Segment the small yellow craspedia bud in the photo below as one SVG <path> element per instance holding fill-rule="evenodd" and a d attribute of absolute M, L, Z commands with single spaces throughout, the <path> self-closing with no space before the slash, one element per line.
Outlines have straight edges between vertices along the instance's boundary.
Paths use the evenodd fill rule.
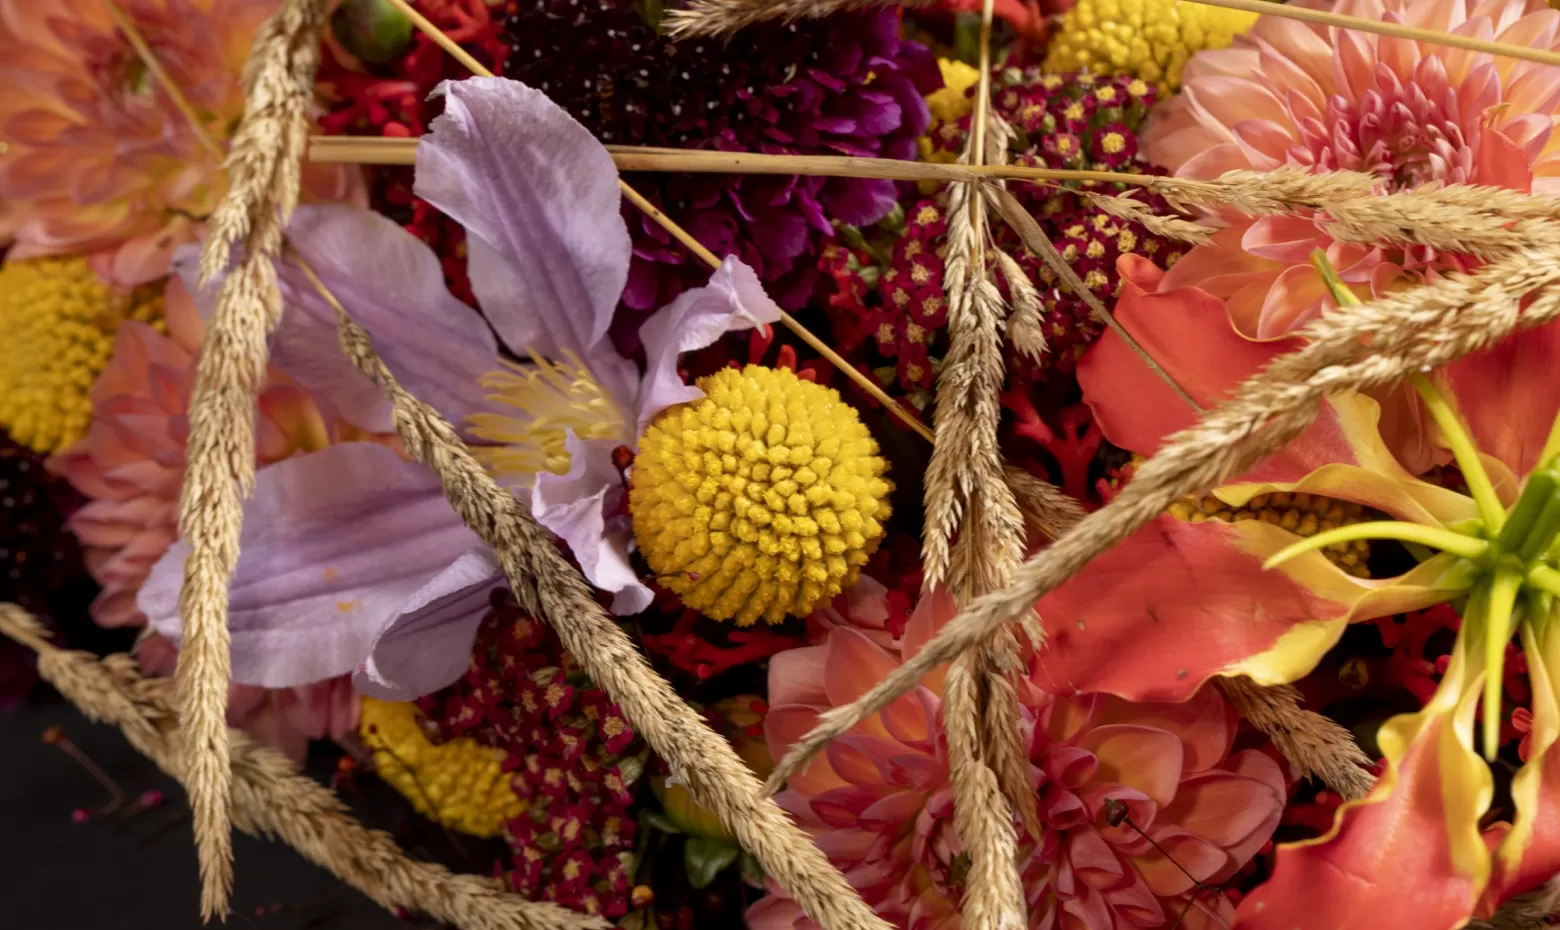
<path fill-rule="evenodd" d="M 711 618 L 749 626 L 761 618 L 772 624 L 808 613 L 852 584 L 883 536 L 891 486 L 883 476 L 888 467 L 866 427 L 835 390 L 800 379 L 790 370 L 749 366 L 742 370 L 726 369 L 697 382 L 707 397 L 663 412 L 641 440 L 631 480 L 630 499 L 636 541 L 662 585 Z"/>
<path fill-rule="evenodd" d="M 162 327 L 162 284 L 121 291 L 103 285 L 82 257 L 15 260 L 0 267 L 0 324 L 6 336 L 0 342 L 0 426 L 16 441 L 44 455 L 62 451 L 85 435 L 91 420 L 90 388 L 111 357 L 118 325 L 129 319 Z"/>
<path fill-rule="evenodd" d="M 506 823 L 526 811 L 526 803 L 513 792 L 510 775 L 502 770 L 498 751 L 465 737 L 438 744 L 431 742 L 420 725 L 421 713 L 413 703 L 382 701 L 364 697 L 361 704 L 359 731 L 373 752 L 378 775 L 408 799 L 419 813 L 452 829 L 477 837 L 497 837 Z"/>
<path fill-rule="evenodd" d="M 1172 91 L 1180 88 L 1182 68 L 1192 55 L 1202 50 L 1224 48 L 1256 22 L 1258 14 L 1174 0 L 1079 0 L 1063 17 L 1058 31 L 1049 47 L 1044 69 L 1055 72 L 1087 71 L 1108 74 L 1128 73 Z"/>

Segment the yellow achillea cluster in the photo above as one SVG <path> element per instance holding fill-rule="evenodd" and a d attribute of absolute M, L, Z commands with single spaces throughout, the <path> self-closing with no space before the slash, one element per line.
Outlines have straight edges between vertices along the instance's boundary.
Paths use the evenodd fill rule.
<path fill-rule="evenodd" d="M 85 435 L 91 420 L 90 388 L 111 357 L 119 323 L 132 319 L 162 328 L 162 288 L 160 283 L 121 293 L 103 284 L 81 257 L 63 257 L 7 262 L 0 270 L 0 321 L 5 337 L 0 342 L 0 424 L 15 441 L 45 455 L 62 451 Z"/>
<path fill-rule="evenodd" d="M 883 536 L 891 485 L 882 477 L 888 468 L 866 427 L 836 391 L 798 378 L 793 371 L 749 366 L 742 370 L 726 369 L 697 382 L 707 397 L 667 410 L 653 422 L 642 439 L 631 480 L 630 501 L 637 544 L 661 583 L 706 616 L 747 626 L 762 618 L 771 624 L 808 613 L 852 583 Z"/>
<path fill-rule="evenodd" d="M 1050 45 L 1044 67 L 1051 72 L 1089 71 L 1108 74 L 1129 73 L 1171 91 L 1179 89 L 1183 65 L 1195 52 L 1225 47 L 1255 23 L 1258 14 L 1206 6 L 1181 0 L 1080 0 L 1063 16 L 1059 30 Z"/>
<path fill-rule="evenodd" d="M 1308 537 L 1343 525 L 1363 522 L 1368 519 L 1360 504 L 1303 493 L 1276 492 L 1254 496 L 1245 506 L 1233 508 L 1214 497 L 1188 498 L 1171 505 L 1168 512 L 1178 519 L 1190 522 L 1201 522 L 1214 519 L 1226 522 L 1257 520 L 1279 526 L 1302 537 Z M 1369 543 L 1363 539 L 1333 544 L 1322 551 L 1324 556 L 1340 569 L 1355 577 L 1368 578 Z"/>
<path fill-rule="evenodd" d="M 941 126 L 953 124 L 973 110 L 974 101 L 969 89 L 978 83 L 980 73 L 977 69 L 957 60 L 943 58 L 938 61 L 944 86 L 926 97 L 926 102 L 933 118 L 928 134 L 918 141 L 922 160 L 940 163 L 952 163 L 956 161 L 957 153 L 935 145 L 930 133 Z"/>
<path fill-rule="evenodd" d="M 364 697 L 361 704 L 359 731 L 373 752 L 377 774 L 409 800 L 418 812 L 452 829 L 481 838 L 499 836 L 505 823 L 525 812 L 527 804 L 512 791 L 510 774 L 502 770 L 498 751 L 465 737 L 438 744 L 431 743 L 420 724 L 421 713 L 413 703 L 382 701 Z"/>

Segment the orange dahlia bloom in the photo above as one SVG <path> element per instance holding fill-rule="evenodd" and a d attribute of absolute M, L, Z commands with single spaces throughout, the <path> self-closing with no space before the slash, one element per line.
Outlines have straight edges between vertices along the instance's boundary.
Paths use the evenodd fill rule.
<path fill-rule="evenodd" d="M 1235 910 L 1221 894 L 1199 891 L 1195 883 L 1221 883 L 1243 867 L 1273 835 L 1288 789 L 1277 762 L 1259 750 L 1232 752 L 1237 715 L 1215 688 L 1203 687 L 1182 703 L 1135 703 L 1099 693 L 1052 694 L 1025 680 L 1020 689 L 1022 723 L 1044 835 L 1022 835 L 1018 859 L 1032 930 L 1110 930 L 1175 926 L 1203 930 L 1230 926 Z M 969 864 L 953 827 L 953 803 L 942 714 L 942 675 L 938 672 L 834 742 L 776 797 L 883 919 L 906 930 L 955 930 L 962 924 L 958 909 Z M 856 699 L 917 651 L 956 610 L 951 596 L 939 591 L 922 598 L 900 641 L 884 645 L 875 632 L 846 622 L 827 631 L 820 644 L 779 653 L 770 666 L 770 711 L 764 724 L 772 756 L 778 759 L 829 710 Z M 747 919 L 753 930 L 812 930 L 817 927 L 794 901 L 777 891 L 748 910 Z"/>
<path fill-rule="evenodd" d="M 1540 194 L 1560 193 L 1560 137 L 1552 131 L 1560 106 L 1560 68 L 1427 43 L 1264 16 L 1229 48 L 1198 53 L 1185 65 L 1183 93 L 1161 106 L 1140 137 L 1148 159 L 1181 177 L 1210 179 L 1233 169 L 1269 170 L 1288 165 L 1316 172 L 1344 170 L 1374 174 L 1385 192 L 1436 183 L 1490 185 Z M 1193 249 L 1167 274 L 1165 289 L 1194 286 L 1225 301 L 1236 326 L 1249 337 L 1269 338 L 1288 333 L 1332 303 L 1309 258 L 1320 247 L 1345 281 L 1362 297 L 1463 267 L 1467 259 L 1422 248 L 1388 248 L 1335 242 L 1317 220 L 1303 216 L 1233 217 L 1212 245 Z M 1296 0 L 1291 5 L 1332 8 L 1341 13 L 1542 49 L 1560 49 L 1560 13 L 1537 0 Z"/>
<path fill-rule="evenodd" d="M 167 273 L 174 248 L 196 237 L 199 221 L 214 208 L 225 188 L 221 165 L 205 151 L 187 120 L 152 77 L 100 0 L 0 0 L 0 150 L 0 244 L 12 242 L 11 258 L 66 254 L 87 254 L 103 279 L 123 284 L 144 284 Z M 189 99 L 209 133 L 221 143 L 236 126 L 244 105 L 239 75 L 258 26 L 279 5 L 277 0 L 122 0 L 120 4 L 165 70 Z M 359 197 L 358 170 L 343 166 L 308 167 L 306 187 L 323 200 Z"/>

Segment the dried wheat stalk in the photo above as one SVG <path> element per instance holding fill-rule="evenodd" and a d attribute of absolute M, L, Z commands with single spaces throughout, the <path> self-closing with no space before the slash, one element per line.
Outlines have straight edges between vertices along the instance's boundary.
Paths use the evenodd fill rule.
<path fill-rule="evenodd" d="M 211 218 L 201 262 L 203 279 L 209 280 L 228 267 L 238 246 L 238 266 L 225 282 L 203 344 L 190 403 L 186 474 L 180 498 L 180 534 L 190 546 L 179 603 L 184 629 L 176 676 L 187 758 L 186 765 L 201 878 L 201 913 L 206 920 L 224 914 L 232 885 L 229 733 L 225 718 L 229 678 L 228 584 L 237 561 L 242 505 L 254 482 L 254 401 L 265 375 L 268 335 L 280 314 L 280 295 L 272 261 L 281 248 L 284 223 L 299 195 L 301 156 L 307 141 L 314 72 L 319 58 L 318 37 L 327 5 L 325 0 L 288 0 L 260 29 L 245 69 L 246 113 L 232 141 L 226 165 L 230 188 Z"/>
<path fill-rule="evenodd" d="M 1005 477 L 1027 526 L 1052 539 L 1059 538 L 1086 515 L 1086 511 L 1078 501 L 1054 486 L 1019 468 L 1009 466 L 1004 469 Z"/>
<path fill-rule="evenodd" d="M 664 20 L 665 31 L 674 40 L 698 38 L 729 37 L 746 28 L 760 23 L 776 21 L 790 23 L 802 19 L 820 19 L 837 14 L 886 6 L 919 6 L 932 0 L 695 0 L 688 7 L 669 11 Z"/>
<path fill-rule="evenodd" d="M 1412 373 L 1432 369 L 1496 342 L 1514 331 L 1560 319 L 1560 248 L 1527 249 L 1470 275 L 1453 275 L 1430 285 L 1328 313 L 1300 331 L 1304 347 L 1278 359 L 1230 394 L 1234 399 L 1203 415 L 1195 425 L 1172 436 L 1109 504 L 1084 518 L 1071 532 L 1018 568 L 1008 587 L 982 597 L 955 617 L 918 653 L 850 705 L 831 709 L 776 767 L 766 787 L 773 791 L 826 743 L 913 686 L 926 672 L 963 654 L 1080 570 L 1087 562 L 1154 519 L 1178 498 L 1222 483 L 1284 445 L 1314 420 L 1322 398 L 1338 392 L 1367 390 L 1398 383 Z M 1518 306 L 1523 297 L 1532 300 L 1524 310 Z"/>
<path fill-rule="evenodd" d="M 440 865 L 409 859 L 388 834 L 360 826 L 332 791 L 295 771 L 291 762 L 277 752 L 255 743 L 248 735 L 235 729 L 231 733 L 234 825 L 252 835 L 279 838 L 385 908 L 419 911 L 464 930 L 605 930 L 609 922 L 549 903 L 531 902 L 502 890 L 499 884 L 481 875 L 453 874 Z M 117 653 L 101 660 L 87 652 L 61 650 L 48 643 L 38 622 L 15 604 L 0 604 L 0 633 L 37 651 L 41 675 L 91 719 L 119 727 L 134 747 L 188 788 L 186 757 L 170 680 L 141 677 L 131 656 Z"/>
<path fill-rule="evenodd" d="M 1286 758 L 1308 776 L 1315 777 L 1346 800 L 1358 800 L 1367 796 L 1376 779 L 1365 769 L 1372 761 L 1359 747 L 1348 730 L 1328 717 L 1300 707 L 1300 693 L 1290 685 L 1261 686 L 1243 676 L 1217 679 L 1217 683 L 1228 699 L 1251 724 L 1267 736 Z"/>
<path fill-rule="evenodd" d="M 982 201 L 961 184 L 949 190 L 946 285 L 950 346 L 937 380 L 934 449 L 923 486 L 927 512 L 923 536 L 924 589 L 948 583 L 960 605 L 1002 584 L 1023 555 L 1023 520 L 1003 473 L 997 434 L 1004 369 L 1001 351 L 1004 308 L 986 261 L 989 234 Z M 1020 886 L 1013 809 L 1036 840 L 1042 835 L 1027 755 L 1018 727 L 1019 707 L 1011 675 L 1017 667 L 1017 642 L 1003 629 L 952 664 L 945 679 L 943 720 L 947 736 L 955 827 L 971 863 L 962 909 L 963 920 L 975 930 L 1024 927 L 1026 899 Z M 978 165 L 1003 160 L 1011 130 L 989 112 L 989 89 L 984 79 L 978 91 L 974 125 L 961 161 Z"/>
<path fill-rule="evenodd" d="M 396 429 L 411 456 L 435 469 L 456 512 L 497 553 L 521 606 L 552 625 L 567 648 L 659 755 L 666 759 L 699 803 L 714 812 L 770 875 L 826 930 L 889 930 L 820 851 L 780 808 L 763 796 L 758 780 L 725 741 L 657 675 L 624 630 L 596 602 L 591 589 L 513 494 L 497 485 L 475 460 L 448 421 L 402 388 L 374 351 L 367 335 L 314 277 L 314 283 L 336 311 L 343 353 L 384 391 L 392 405 Z"/>
<path fill-rule="evenodd" d="M 1471 930 L 1545 930 L 1554 926 L 1550 919 L 1560 917 L 1560 876 L 1551 879 L 1545 885 L 1505 902 L 1489 919 L 1474 919 L 1466 925 Z"/>

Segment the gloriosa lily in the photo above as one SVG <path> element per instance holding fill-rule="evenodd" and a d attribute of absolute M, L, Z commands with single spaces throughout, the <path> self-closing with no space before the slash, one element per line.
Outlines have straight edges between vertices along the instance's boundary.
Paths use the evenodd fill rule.
<path fill-rule="evenodd" d="M 1416 381 L 1425 408 L 1424 440 L 1447 447 L 1465 475 L 1468 495 L 1418 479 L 1401 465 L 1380 434 L 1380 406 L 1367 396 L 1329 397 L 1316 423 L 1284 449 L 1204 499 L 1205 510 L 1179 509 L 1134 535 L 1038 604 L 1051 640 L 1036 658 L 1036 682 L 1055 691 L 1106 691 L 1135 700 L 1183 699 L 1210 676 L 1248 675 L 1263 685 L 1294 681 L 1311 672 L 1351 623 L 1443 603 L 1458 604 L 1466 617 L 1444 678 L 1423 711 L 1389 720 L 1378 738 L 1389 767 L 1368 799 L 1345 805 L 1334 830 L 1318 840 L 1281 847 L 1274 876 L 1241 902 L 1235 924 L 1242 930 L 1360 929 L 1376 922 L 1380 895 L 1402 892 L 1394 918 L 1406 927 L 1448 930 L 1547 879 L 1560 865 L 1560 755 L 1552 751 L 1560 721 L 1552 673 L 1560 667 L 1560 626 L 1554 618 L 1560 527 L 1560 429 L 1549 429 L 1560 404 L 1560 327 L 1540 327 Z M 1245 378 L 1298 343 L 1294 336 L 1262 343 L 1237 333 L 1222 302 L 1195 288 L 1162 289 L 1164 275 L 1145 261 L 1124 258 L 1117 318 L 1202 405 L 1215 405 Z M 1135 453 L 1152 454 L 1166 435 L 1190 423 L 1194 413 L 1113 336 L 1106 336 L 1079 365 L 1080 383 L 1106 437 Z M 1516 822 L 1480 829 L 1495 793 L 1490 769 L 1474 750 L 1476 711 L 1485 697 L 1485 749 L 1492 754 L 1501 711 L 1500 674 L 1505 648 L 1515 633 L 1521 636 L 1534 692 L 1531 748 L 1513 786 Z M 1399 539 L 1423 559 L 1403 575 L 1370 579 L 1355 578 L 1324 555 L 1369 539 Z M 1303 494 L 1323 519 L 1298 528 L 1282 509 Z M 1348 502 L 1389 517 L 1344 525 L 1330 502 Z M 1211 510 L 1233 520 L 1204 519 Z"/>

